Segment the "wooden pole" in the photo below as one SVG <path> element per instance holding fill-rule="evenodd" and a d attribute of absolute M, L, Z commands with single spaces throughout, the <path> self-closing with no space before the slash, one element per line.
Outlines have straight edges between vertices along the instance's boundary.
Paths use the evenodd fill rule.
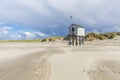
<path fill-rule="evenodd" d="M 73 36 L 73 47 L 75 44 L 75 36 Z"/>
<path fill-rule="evenodd" d="M 80 36 L 80 45 L 82 45 L 82 36 Z"/>
<path fill-rule="evenodd" d="M 69 42 L 68 44 L 71 45 L 71 36 L 70 35 L 68 36 Z"/>
<path fill-rule="evenodd" d="M 78 47 L 78 36 L 76 36 L 76 44 Z"/>
<path fill-rule="evenodd" d="M 72 34 L 71 38 L 72 36 L 72 45 L 74 45 L 74 38 Z"/>
<path fill-rule="evenodd" d="M 82 36 L 82 45 L 84 45 L 84 36 Z"/>
<path fill-rule="evenodd" d="M 80 35 L 79 37 L 79 46 L 80 44 Z"/>

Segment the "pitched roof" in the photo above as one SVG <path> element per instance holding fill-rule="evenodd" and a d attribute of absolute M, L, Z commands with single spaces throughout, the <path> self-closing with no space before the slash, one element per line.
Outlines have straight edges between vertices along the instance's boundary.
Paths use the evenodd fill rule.
<path fill-rule="evenodd" d="M 82 28 L 86 28 L 78 24 L 74 24 L 74 23 L 70 25 L 71 26 L 69 27 L 74 26 Z"/>

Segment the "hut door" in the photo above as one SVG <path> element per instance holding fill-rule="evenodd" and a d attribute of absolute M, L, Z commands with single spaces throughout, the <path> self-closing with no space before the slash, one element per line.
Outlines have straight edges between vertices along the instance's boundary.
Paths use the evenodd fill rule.
<path fill-rule="evenodd" d="M 72 34 L 74 34 L 75 28 L 73 26 L 72 30 Z"/>
<path fill-rule="evenodd" d="M 72 28 L 72 32 L 74 32 L 74 28 Z"/>

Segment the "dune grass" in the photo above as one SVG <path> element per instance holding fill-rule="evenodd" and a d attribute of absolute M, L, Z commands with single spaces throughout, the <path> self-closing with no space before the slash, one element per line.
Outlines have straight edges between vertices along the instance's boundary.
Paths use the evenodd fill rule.
<path fill-rule="evenodd" d="M 52 37 L 46 38 L 40 41 L 43 42 L 54 42 L 59 40 L 63 40 L 65 38 L 62 36 L 54 36 L 56 37 Z"/>
<path fill-rule="evenodd" d="M 100 33 L 102 34 L 94 33 L 90 33 L 86 34 L 85 38 L 87 41 L 100 40 L 102 40 L 113 39 L 117 36 L 120 36 L 120 32 L 111 32 L 107 33 Z"/>
<path fill-rule="evenodd" d="M 59 40 L 63 40 L 65 38 L 62 36 L 54 36 L 56 37 L 52 37 L 41 39 L 29 40 L 0 40 L 1 44 L 3 42 L 54 42 Z"/>

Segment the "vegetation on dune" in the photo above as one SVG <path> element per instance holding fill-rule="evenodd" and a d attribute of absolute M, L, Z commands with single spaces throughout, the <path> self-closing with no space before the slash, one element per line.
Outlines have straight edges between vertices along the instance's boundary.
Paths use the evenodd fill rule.
<path fill-rule="evenodd" d="M 53 37 L 42 39 L 43 40 L 38 39 L 34 40 L 0 40 L 0 42 L 54 42 L 59 40 L 63 40 L 65 38 L 61 36 L 55 36 L 57 37 Z"/>
<path fill-rule="evenodd" d="M 43 42 L 54 42 L 59 40 L 63 40 L 64 38 L 65 37 L 57 36 L 58 37 L 54 37 L 46 38 L 40 41 Z"/>
<path fill-rule="evenodd" d="M 120 32 L 116 32 L 117 35 L 120 36 Z"/>
<path fill-rule="evenodd" d="M 110 33 L 100 34 L 102 35 L 108 38 L 108 39 L 112 39 L 116 37 L 118 35 L 114 32 Z"/>
<path fill-rule="evenodd" d="M 85 37 L 85 38 L 87 41 L 98 40 L 104 40 L 108 38 L 100 34 L 94 33 L 88 33 Z"/>
<path fill-rule="evenodd" d="M 86 40 L 89 41 L 96 40 L 100 40 L 113 39 L 117 36 L 120 36 L 120 32 L 111 32 L 107 33 L 103 33 L 101 34 L 95 33 L 88 33 L 85 37 Z"/>

